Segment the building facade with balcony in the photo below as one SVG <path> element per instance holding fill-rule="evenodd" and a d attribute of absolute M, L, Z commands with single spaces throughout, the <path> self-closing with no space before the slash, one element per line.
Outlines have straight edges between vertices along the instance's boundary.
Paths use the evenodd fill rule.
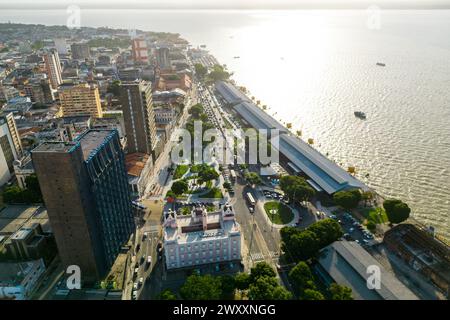
<path fill-rule="evenodd" d="M 170 211 L 164 214 L 164 248 L 166 265 L 167 269 L 174 269 L 212 263 L 216 263 L 241 260 L 241 231 L 240 226 L 235 218 L 235 214 L 231 205 L 225 204 L 221 210 L 217 212 L 208 212 L 204 206 L 198 206 L 193 209 L 190 215 L 178 215 L 175 211 Z"/>

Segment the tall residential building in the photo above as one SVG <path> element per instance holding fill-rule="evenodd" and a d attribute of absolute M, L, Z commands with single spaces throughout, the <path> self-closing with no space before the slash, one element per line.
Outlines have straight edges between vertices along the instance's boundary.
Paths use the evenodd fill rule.
<path fill-rule="evenodd" d="M 102 117 L 102 110 L 99 92 L 98 88 L 87 84 L 83 84 L 63 89 L 60 91 L 59 96 L 61 107 L 61 116 L 65 116 L 90 115 L 95 118 Z"/>
<path fill-rule="evenodd" d="M 123 82 L 120 88 L 120 97 L 125 125 L 125 130 L 127 138 L 128 153 L 142 153 L 151 154 L 155 160 L 156 158 L 154 153 L 157 142 L 155 119 L 153 108 L 151 83 L 146 81 L 136 81 L 132 82 Z"/>
<path fill-rule="evenodd" d="M 164 244 L 165 260 L 167 269 L 190 267 L 203 264 L 218 263 L 226 261 L 241 260 L 241 228 L 235 218 L 235 214 L 231 205 L 225 204 L 221 210 L 217 212 L 208 212 L 205 206 L 200 206 L 193 209 L 190 215 L 178 215 L 173 211 L 164 214 Z"/>
<path fill-rule="evenodd" d="M 72 59 L 77 60 L 83 60 L 89 58 L 90 58 L 90 49 L 87 43 L 75 43 L 71 45 L 71 47 Z"/>
<path fill-rule="evenodd" d="M 59 54 L 67 55 L 68 53 L 68 51 L 66 39 L 62 38 L 57 38 L 55 39 L 54 40 L 55 48 Z"/>
<path fill-rule="evenodd" d="M 74 141 L 68 142 L 46 142 L 41 144 L 32 151 L 32 159 L 47 209 L 50 223 L 55 237 L 60 257 L 64 266 L 75 265 L 79 266 L 81 270 L 82 281 L 89 283 L 103 278 L 111 268 L 121 248 L 129 239 L 135 228 L 134 220 L 132 212 L 132 205 L 125 164 L 125 157 L 121 147 L 117 130 L 88 130 Z"/>
<path fill-rule="evenodd" d="M 169 57 L 169 49 L 166 47 L 161 47 L 156 50 L 156 55 L 157 63 L 161 70 L 162 69 L 168 69 L 171 67 L 171 63 Z"/>
<path fill-rule="evenodd" d="M 11 177 L 14 172 L 14 161 L 19 159 L 22 157 L 23 153 L 22 145 L 20 140 L 20 136 L 17 129 L 14 118 L 12 113 L 0 116 L 0 186 L 6 183 Z"/>
<path fill-rule="evenodd" d="M 62 82 L 62 70 L 58 52 L 56 50 L 52 49 L 44 55 L 44 60 L 46 72 L 50 80 L 50 81 L 52 88 L 56 90 Z"/>
<path fill-rule="evenodd" d="M 20 92 L 15 88 L 11 86 L 3 86 L 0 82 L 0 100 L 4 100 L 7 101 L 15 98 L 20 96 Z"/>
<path fill-rule="evenodd" d="M 43 104 L 51 104 L 54 100 L 54 96 L 49 83 L 48 79 L 35 80 L 34 79 L 23 87 L 25 95 L 30 98 L 32 102 Z"/>
<path fill-rule="evenodd" d="M 132 40 L 132 57 L 134 62 L 136 63 L 147 64 L 149 61 L 148 50 L 146 40 L 142 38 L 136 38 Z"/>

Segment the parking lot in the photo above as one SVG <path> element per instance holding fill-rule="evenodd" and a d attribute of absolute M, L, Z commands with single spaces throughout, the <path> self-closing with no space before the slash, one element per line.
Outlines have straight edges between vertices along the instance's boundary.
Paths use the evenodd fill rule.
<path fill-rule="evenodd" d="M 335 215 L 331 215 L 330 217 L 338 221 L 341 225 L 344 232 L 344 239 L 351 241 L 355 241 L 362 245 L 369 245 L 373 244 L 374 237 L 370 231 L 369 231 L 360 223 L 348 212 L 339 212 Z"/>

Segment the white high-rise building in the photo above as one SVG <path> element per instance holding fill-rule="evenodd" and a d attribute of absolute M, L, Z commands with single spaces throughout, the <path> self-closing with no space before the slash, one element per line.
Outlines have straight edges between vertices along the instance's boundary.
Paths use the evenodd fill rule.
<path fill-rule="evenodd" d="M 23 154 L 22 146 L 15 122 L 12 113 L 8 113 L 10 114 L 0 116 L 0 186 L 1 186 L 8 182 L 14 173 L 14 161 L 20 159 Z"/>
<path fill-rule="evenodd" d="M 235 218 L 235 214 L 231 205 L 225 204 L 220 212 L 208 212 L 204 206 L 199 206 L 193 209 L 190 215 L 178 215 L 173 211 L 166 212 L 164 218 L 164 245 L 166 265 L 167 269 L 172 269 L 186 267 L 191 267 L 197 265 L 222 262 L 226 261 L 241 260 L 241 228 Z"/>
<path fill-rule="evenodd" d="M 56 38 L 58 39 L 54 39 L 54 41 L 55 47 L 59 55 L 60 54 L 64 54 L 64 55 L 68 54 L 68 48 L 67 44 L 66 39 L 62 38 Z"/>
<path fill-rule="evenodd" d="M 53 49 L 44 55 L 45 68 L 48 76 L 50 80 L 51 85 L 54 90 L 56 90 L 62 82 L 62 70 L 58 52 L 57 51 Z"/>

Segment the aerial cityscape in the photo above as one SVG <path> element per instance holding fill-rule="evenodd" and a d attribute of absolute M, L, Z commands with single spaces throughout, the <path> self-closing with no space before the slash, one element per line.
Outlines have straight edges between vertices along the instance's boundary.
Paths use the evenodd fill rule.
<path fill-rule="evenodd" d="M 436 35 L 450 25 L 450 10 L 410 12 L 411 18 L 420 13 L 431 37 L 397 28 L 396 22 L 409 23 L 408 13 L 387 12 L 383 21 L 377 6 L 363 12 L 329 12 L 197 13 L 130 11 L 122 16 L 115 9 L 102 17 L 95 8 L 85 13 L 75 5 L 61 11 L 42 10 L 36 17 L 13 8 L 0 13 L 0 300 L 242 300 L 449 300 L 450 289 L 450 133 L 449 129 L 450 37 Z M 420 59 L 427 60 L 415 69 L 410 68 Z M 364 31 L 353 29 L 361 21 Z M 409 50 L 425 42 L 414 54 Z"/>

